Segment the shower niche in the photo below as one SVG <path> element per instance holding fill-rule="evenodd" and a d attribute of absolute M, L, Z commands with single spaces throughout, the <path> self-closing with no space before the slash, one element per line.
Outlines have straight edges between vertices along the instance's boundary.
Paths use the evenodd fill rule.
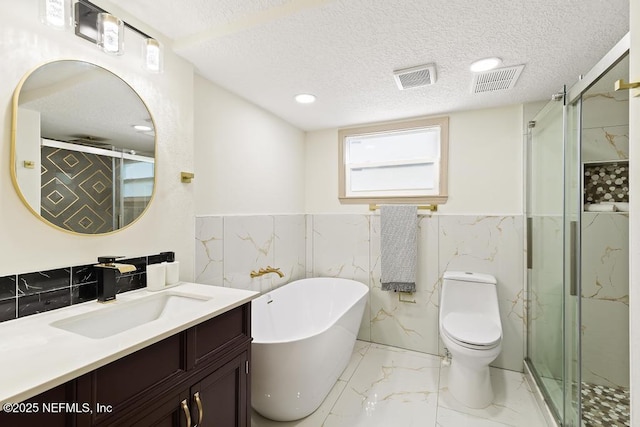
<path fill-rule="evenodd" d="M 582 131 L 580 153 L 583 175 L 583 212 L 628 212 L 629 192 L 629 112 L 628 108 L 629 96 L 628 91 L 614 91 L 613 86 L 615 79 L 628 75 L 628 59 L 624 58 L 582 95 Z"/>
<path fill-rule="evenodd" d="M 628 212 L 629 194 L 629 164 L 627 160 L 614 160 L 612 161 L 583 163 L 583 204 L 585 212 Z"/>

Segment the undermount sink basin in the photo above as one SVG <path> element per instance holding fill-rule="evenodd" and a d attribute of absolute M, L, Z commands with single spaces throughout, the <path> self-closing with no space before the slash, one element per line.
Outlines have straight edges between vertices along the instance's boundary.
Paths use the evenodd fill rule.
<path fill-rule="evenodd" d="M 183 294 L 163 293 L 125 302 L 115 301 L 113 305 L 97 311 L 82 314 L 52 322 L 51 326 L 94 339 L 105 338 L 164 317 L 191 310 L 196 309 L 209 299 L 208 298 Z"/>

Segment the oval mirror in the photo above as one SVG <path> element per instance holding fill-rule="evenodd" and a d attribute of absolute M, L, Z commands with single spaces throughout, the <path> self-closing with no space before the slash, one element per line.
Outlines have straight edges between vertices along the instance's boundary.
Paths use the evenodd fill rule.
<path fill-rule="evenodd" d="M 47 63 L 27 74 L 19 84 L 13 99 L 12 145 L 11 152 L 11 175 L 19 196 L 33 213 L 51 225 L 70 232 L 93 235 L 112 232 L 127 226 L 143 214 L 153 196 L 155 177 L 155 128 L 151 115 L 143 101 L 129 85 L 110 71 L 90 63 L 71 60 L 64 60 Z"/>

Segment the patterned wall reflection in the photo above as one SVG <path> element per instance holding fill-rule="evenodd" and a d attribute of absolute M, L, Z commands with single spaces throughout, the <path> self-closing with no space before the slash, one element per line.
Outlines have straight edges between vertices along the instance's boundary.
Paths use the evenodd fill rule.
<path fill-rule="evenodd" d="M 41 216 L 59 227 L 72 231 L 91 234 L 108 232 L 114 230 L 113 217 L 113 159 L 95 154 L 77 152 L 49 147 L 42 147 L 41 182 Z"/>

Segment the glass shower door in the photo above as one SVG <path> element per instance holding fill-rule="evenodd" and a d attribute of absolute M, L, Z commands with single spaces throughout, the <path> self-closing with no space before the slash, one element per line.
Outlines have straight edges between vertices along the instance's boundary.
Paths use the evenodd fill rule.
<path fill-rule="evenodd" d="M 564 151 L 563 136 L 564 130 L 563 101 L 551 101 L 529 124 L 528 142 L 527 147 L 528 152 L 527 231 L 528 297 L 529 301 L 527 313 L 528 328 L 527 357 L 528 365 L 531 370 L 557 419 L 563 419 L 564 405 L 564 350 L 563 291 L 564 227 L 563 221 L 564 203 Z"/>
<path fill-rule="evenodd" d="M 564 401 L 563 426 L 572 427 L 580 427 L 581 413 L 581 338 L 580 334 L 581 316 L 580 296 L 581 292 L 580 258 L 581 236 L 581 211 L 582 189 L 580 159 L 581 135 L 581 101 L 579 99 L 567 105 L 565 109 L 564 170 L 564 286 L 563 294 L 564 320 L 564 349 L 565 353 L 564 364 Z"/>

